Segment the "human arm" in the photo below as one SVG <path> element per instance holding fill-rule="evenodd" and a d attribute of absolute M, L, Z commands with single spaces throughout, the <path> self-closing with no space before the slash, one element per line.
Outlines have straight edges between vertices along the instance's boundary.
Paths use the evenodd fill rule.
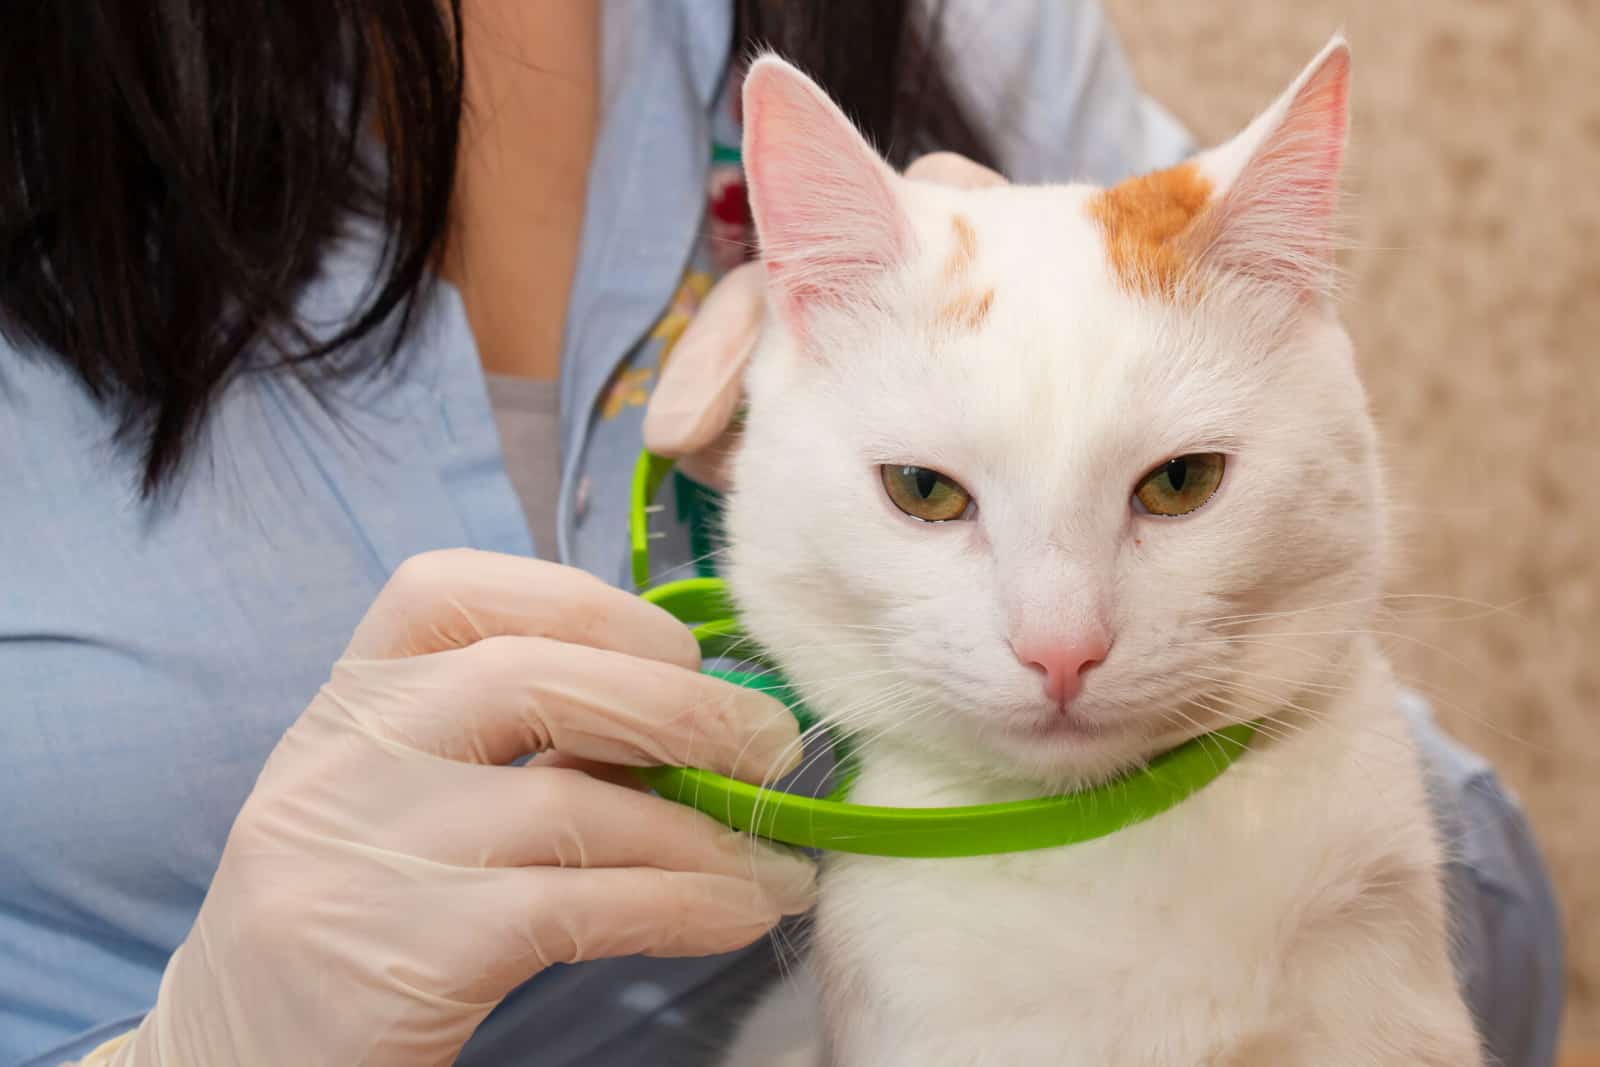
<path fill-rule="evenodd" d="M 1415 693 L 1404 692 L 1399 703 L 1419 746 L 1428 786 L 1430 804 L 1446 855 L 1444 881 L 1451 912 L 1456 975 L 1493 1062 L 1509 1067 L 1553 1067 L 1564 1002 L 1564 955 L 1562 926 L 1550 876 L 1522 809 L 1485 759 L 1452 740 L 1435 721 L 1427 702 Z"/>
<path fill-rule="evenodd" d="M 1012 181 L 1022 183 L 1084 181 L 1107 186 L 1135 174 L 1172 165 L 1193 152 L 1195 147 L 1187 131 L 1157 102 L 1142 92 L 1115 31 L 1099 3 L 1046 0 L 945 0 L 940 40 L 955 97 L 988 143 L 997 167 Z"/>
<path fill-rule="evenodd" d="M 695 763 L 760 780 L 789 755 L 797 728 L 781 704 L 699 675 L 697 650 L 686 630 L 657 609 L 570 568 L 487 553 L 453 551 L 420 556 L 403 566 L 375 602 L 323 689 L 275 749 L 234 826 L 196 925 L 170 962 L 155 1007 L 133 1036 L 83 1062 L 133 1067 L 244 1063 L 447 1064 L 501 997 L 549 964 L 637 953 L 668 956 L 710 954 L 748 944 L 781 916 L 809 906 L 812 872 L 806 861 L 756 844 L 693 812 L 625 785 L 611 764 Z M 550 752 L 525 768 L 505 765 L 531 752 Z"/>

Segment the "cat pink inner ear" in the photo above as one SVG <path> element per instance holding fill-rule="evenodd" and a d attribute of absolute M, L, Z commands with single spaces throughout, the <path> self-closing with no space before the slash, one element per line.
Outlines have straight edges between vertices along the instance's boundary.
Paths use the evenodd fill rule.
<path fill-rule="evenodd" d="M 910 232 L 894 188 L 900 180 L 852 126 L 848 119 L 814 83 L 784 61 L 766 56 L 753 64 L 743 85 L 744 157 L 751 204 L 774 305 L 788 326 L 803 336 L 808 317 L 820 308 L 846 306 L 906 255 Z"/>
<path fill-rule="evenodd" d="M 1275 102 L 1234 139 L 1196 158 L 1195 166 L 1214 188 L 1213 201 L 1195 235 L 1201 240 L 1200 258 L 1226 272 L 1301 291 L 1324 289 L 1331 274 L 1335 214 L 1348 125 L 1349 49 L 1344 39 L 1337 35 Z"/>

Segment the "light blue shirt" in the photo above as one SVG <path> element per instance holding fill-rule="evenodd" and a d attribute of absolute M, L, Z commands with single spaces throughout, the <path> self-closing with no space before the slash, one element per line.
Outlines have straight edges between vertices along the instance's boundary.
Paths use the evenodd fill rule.
<path fill-rule="evenodd" d="M 477 355 L 455 292 L 438 286 L 400 360 L 385 372 L 338 384 L 324 407 L 291 375 L 245 374 L 228 388 L 175 496 L 155 507 L 140 503 L 133 460 L 111 443 L 112 423 L 63 370 L 0 342 L 0 1021 L 0 1064 L 61 1062 L 134 1025 L 153 1002 L 165 961 L 192 924 L 233 819 L 272 745 L 312 695 L 391 569 L 412 553 L 459 544 L 524 555 L 534 551 L 500 456 Z M 634 358 L 673 294 L 701 226 L 714 107 L 728 61 L 732 19 L 728 0 L 606 0 L 603 9 L 603 102 L 561 372 L 565 470 L 558 545 L 537 547 L 619 583 L 625 578 L 624 498 L 613 491 L 640 447 L 636 418 L 595 418 L 605 384 L 621 362 Z M 1012 177 L 1113 179 L 1173 162 L 1189 149 L 1183 131 L 1139 94 L 1096 6 L 1053 0 L 951 3 L 951 41 L 961 42 L 954 77 Z M 1491 1046 L 1510 1067 L 1550 1065 L 1560 1004 L 1560 937 L 1548 882 L 1521 815 L 1483 763 L 1441 737 L 1420 702 L 1411 704 L 1447 840 L 1463 982 Z M 621 960 L 552 970 L 518 991 L 480 1029 L 462 1063 L 611 1064 L 705 1063 L 715 1054 L 715 1024 L 733 1017 L 772 968 L 763 945 L 748 952 L 705 960 Z M 358 241 L 332 257 L 306 299 L 307 321 L 334 321 L 358 299 L 372 245 Z"/>

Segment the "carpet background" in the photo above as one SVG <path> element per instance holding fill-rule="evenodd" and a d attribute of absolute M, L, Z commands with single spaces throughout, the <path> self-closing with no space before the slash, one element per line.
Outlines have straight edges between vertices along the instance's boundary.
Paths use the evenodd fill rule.
<path fill-rule="evenodd" d="M 1229 136 L 1275 95 L 1340 26 L 1351 40 L 1354 57 L 1350 285 L 1344 305 L 1385 443 L 1398 529 L 1392 592 L 1442 594 L 1463 600 L 1392 600 L 1387 607 L 1388 645 L 1403 676 L 1431 697 L 1450 731 L 1490 757 L 1524 804 L 1558 881 L 1569 940 L 1568 1045 L 1600 1046 L 1600 570 L 1595 552 L 1600 513 L 1600 1 L 1414 0 L 1402 3 L 1367 0 L 1108 0 L 1107 5 L 1143 84 L 1207 143 Z"/>

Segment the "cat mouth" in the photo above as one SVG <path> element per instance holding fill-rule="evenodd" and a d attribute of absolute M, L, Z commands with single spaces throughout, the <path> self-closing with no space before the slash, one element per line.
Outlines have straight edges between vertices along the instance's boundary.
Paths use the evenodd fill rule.
<path fill-rule="evenodd" d="M 1124 732 L 1128 724 L 1121 722 L 1109 722 L 1090 718 L 1069 707 L 1065 710 L 1055 710 L 1030 722 L 1008 724 L 1008 731 L 1014 735 L 1037 741 L 1050 740 L 1069 740 L 1080 741 L 1099 740 Z"/>

